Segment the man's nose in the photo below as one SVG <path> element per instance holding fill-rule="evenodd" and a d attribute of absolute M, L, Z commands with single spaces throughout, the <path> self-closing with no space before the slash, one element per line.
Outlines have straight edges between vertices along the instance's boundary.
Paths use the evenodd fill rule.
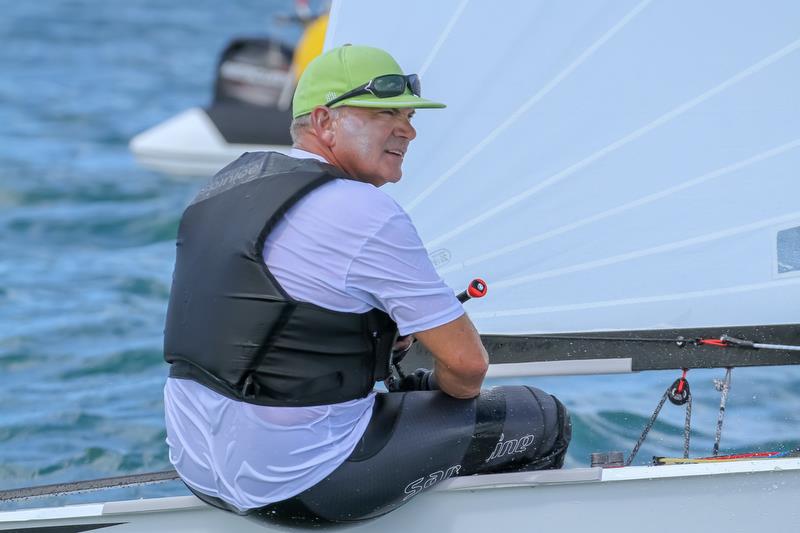
<path fill-rule="evenodd" d="M 416 136 L 416 131 L 414 127 L 411 123 L 409 117 L 400 117 L 398 126 L 395 129 L 396 135 L 400 137 L 408 139 L 409 141 L 414 139 Z"/>

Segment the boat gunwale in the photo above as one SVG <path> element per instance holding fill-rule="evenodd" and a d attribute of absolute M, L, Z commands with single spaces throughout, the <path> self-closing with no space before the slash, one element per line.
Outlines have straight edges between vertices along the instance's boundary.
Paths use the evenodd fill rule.
<path fill-rule="evenodd" d="M 511 488 L 539 487 L 576 484 L 665 479 L 721 475 L 800 471 L 800 458 L 770 458 L 766 459 L 667 465 L 651 465 L 611 468 L 590 467 L 458 477 L 441 482 L 430 490 L 436 492 L 448 492 L 471 491 Z M 188 495 L 71 505 L 7 511 L 0 512 L 0 524 L 69 518 L 108 517 L 133 513 L 185 511 L 196 509 L 214 509 L 194 496 Z"/>

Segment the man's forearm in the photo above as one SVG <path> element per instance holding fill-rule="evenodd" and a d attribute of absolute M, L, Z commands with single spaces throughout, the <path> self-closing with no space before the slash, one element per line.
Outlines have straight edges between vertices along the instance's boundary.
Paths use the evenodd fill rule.
<path fill-rule="evenodd" d="M 444 392 L 456 398 L 470 398 L 478 395 L 488 367 L 488 356 L 477 332 L 466 314 L 449 323 L 423 332 L 418 332 L 416 336 L 434 356 L 434 373 L 440 389 Z"/>
<path fill-rule="evenodd" d="M 463 372 L 459 373 L 454 373 L 444 365 L 435 362 L 434 367 L 434 373 L 435 379 L 440 389 L 447 394 L 456 398 L 466 399 L 475 397 L 479 395 L 486 371 L 470 376 L 466 376 Z"/>

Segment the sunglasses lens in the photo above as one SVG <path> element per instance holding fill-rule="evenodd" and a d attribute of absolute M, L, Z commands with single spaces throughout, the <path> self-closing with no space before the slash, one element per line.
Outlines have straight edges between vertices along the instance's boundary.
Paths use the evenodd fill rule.
<path fill-rule="evenodd" d="M 414 95 L 421 97 L 421 84 L 419 76 L 416 74 L 412 74 L 407 76 L 408 85 Z"/>
<path fill-rule="evenodd" d="M 406 81 L 404 76 L 398 75 L 386 75 L 375 78 L 372 82 L 372 89 L 375 95 L 382 98 L 402 95 L 405 90 Z"/>

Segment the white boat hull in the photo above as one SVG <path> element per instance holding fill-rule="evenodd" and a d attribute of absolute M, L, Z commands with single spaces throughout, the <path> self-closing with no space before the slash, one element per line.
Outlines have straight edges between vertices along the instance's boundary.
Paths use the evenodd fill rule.
<path fill-rule="evenodd" d="M 176 177 L 209 177 L 244 153 L 259 151 L 277 151 L 286 154 L 291 147 L 283 145 L 244 144 L 228 143 L 205 111 L 199 108 L 191 108 L 136 136 L 130 141 L 130 149 L 139 164 L 144 168 Z"/>
<path fill-rule="evenodd" d="M 375 520 L 339 527 L 337 531 L 379 531 L 383 533 L 418 531 L 456 532 L 531 531 L 555 532 L 594 531 L 672 533 L 676 532 L 759 531 L 767 527 L 771 531 L 793 531 L 800 522 L 800 458 L 608 469 L 590 468 L 466 477 L 446 481 L 397 510 Z M 57 526 L 110 524 L 101 531 L 126 532 L 266 532 L 293 531 L 290 527 L 266 524 L 215 509 L 190 496 L 186 496 L 6 512 L 0 514 L 0 530 L 20 530 Z"/>

